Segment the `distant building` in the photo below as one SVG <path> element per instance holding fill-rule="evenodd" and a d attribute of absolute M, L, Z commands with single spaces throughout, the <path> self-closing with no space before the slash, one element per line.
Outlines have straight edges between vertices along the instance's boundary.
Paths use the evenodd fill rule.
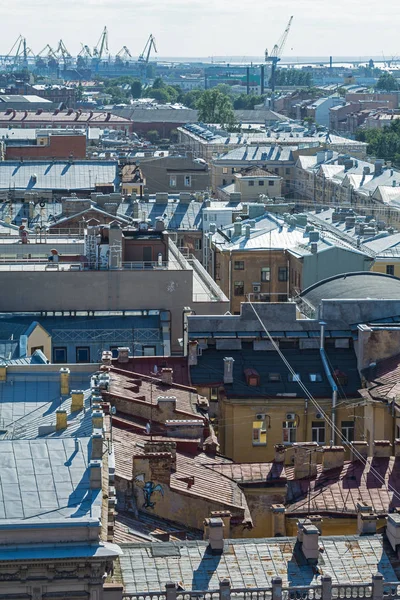
<path fill-rule="evenodd" d="M 148 193 L 165 192 L 173 193 L 182 192 L 187 192 L 191 193 L 208 191 L 210 187 L 210 176 L 208 164 L 202 159 L 194 159 L 192 153 L 187 152 L 185 156 L 159 156 L 155 158 L 140 160 L 140 169 L 145 179 L 146 186 Z"/>
<path fill-rule="evenodd" d="M 1 103 L 0 106 L 0 127 L 33 128 L 39 128 L 49 127 L 75 129 L 87 128 L 114 129 L 128 133 L 133 131 L 132 126 L 132 122 L 128 119 L 115 115 L 110 112 L 73 110 L 72 108 L 64 111 L 59 110 L 58 108 L 52 111 L 46 110 L 49 102 L 44 99 L 40 99 L 41 105 L 37 110 L 27 107 L 25 110 L 20 108 L 18 104 L 13 105 L 17 108 L 10 108 L 1 110 Z"/>
<path fill-rule="evenodd" d="M 307 116 L 312 118 L 317 125 L 323 126 L 329 128 L 329 109 L 335 106 L 344 104 L 344 100 L 339 96 L 334 96 L 324 97 L 317 100 L 307 106 Z"/>
<path fill-rule="evenodd" d="M 13 115 L 13 119 L 21 111 L 41 111 L 45 110 L 47 111 L 55 109 L 57 105 L 48 99 L 40 97 L 39 95 L 0 95 L 0 116 L 4 111 L 6 115 Z M 25 112 L 21 113 L 25 115 Z"/>
<path fill-rule="evenodd" d="M 15 160 L 19 159 L 32 160 L 45 159 L 49 160 L 54 159 L 86 159 L 86 134 L 85 130 L 58 130 L 46 129 L 36 131 L 36 139 L 32 140 L 30 137 L 25 140 L 21 137 L 16 138 L 10 137 L 3 140 L 5 148 L 5 160 Z"/>

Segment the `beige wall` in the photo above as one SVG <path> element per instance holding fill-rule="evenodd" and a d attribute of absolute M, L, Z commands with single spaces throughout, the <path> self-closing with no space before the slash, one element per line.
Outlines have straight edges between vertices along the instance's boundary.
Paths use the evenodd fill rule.
<path fill-rule="evenodd" d="M 51 337 L 43 327 L 39 323 L 34 330 L 28 338 L 27 351 L 27 355 L 31 357 L 34 348 L 43 347 L 43 352 L 49 361 L 52 361 L 52 342 Z"/>
<path fill-rule="evenodd" d="M 249 177 L 236 177 L 235 182 L 235 192 L 240 192 L 242 196 L 242 201 L 257 200 L 260 194 L 264 194 L 272 198 L 281 196 L 282 192 L 282 179 L 275 177 Z M 260 180 L 263 184 L 259 184 Z"/>

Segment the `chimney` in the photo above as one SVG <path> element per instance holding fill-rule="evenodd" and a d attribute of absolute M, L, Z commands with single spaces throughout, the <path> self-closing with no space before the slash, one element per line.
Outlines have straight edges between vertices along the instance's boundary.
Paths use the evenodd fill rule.
<path fill-rule="evenodd" d="M 365 441 L 353 441 L 351 444 L 351 459 L 352 461 L 361 460 L 360 456 L 365 459 L 368 457 L 368 443 Z"/>
<path fill-rule="evenodd" d="M 59 408 L 56 412 L 56 431 L 59 431 L 67 429 L 67 411 L 64 409 Z"/>
<path fill-rule="evenodd" d="M 224 547 L 224 525 L 223 520 L 219 517 L 212 517 L 204 520 L 204 525 L 205 529 L 204 532 L 204 536 L 209 542 L 209 546 L 211 550 L 212 554 L 222 554 Z"/>
<path fill-rule="evenodd" d="M 176 472 L 176 453 L 177 443 L 173 441 L 170 442 L 166 441 L 145 441 L 144 446 L 144 451 L 146 455 L 150 454 L 151 455 L 163 454 L 166 458 L 169 453 L 169 472 Z"/>
<path fill-rule="evenodd" d="M 395 553 L 400 544 L 400 513 L 394 513 L 392 514 L 388 514 L 387 519 L 386 535 Z"/>
<path fill-rule="evenodd" d="M 224 360 L 224 371 L 223 380 L 224 384 L 232 384 L 233 382 L 233 367 L 234 359 L 231 357 L 226 357 L 222 360 Z"/>
<path fill-rule="evenodd" d="M 294 451 L 294 475 L 295 479 L 311 478 L 316 476 L 317 472 L 317 455 L 316 450 L 318 447 L 318 442 L 305 442 L 301 443 L 293 443 Z"/>
<path fill-rule="evenodd" d="M 63 367 L 62 367 L 59 372 L 60 372 L 60 379 L 61 395 L 69 395 L 70 391 L 70 387 L 69 383 L 70 379 L 70 369 Z"/>
<path fill-rule="evenodd" d="M 344 458 L 345 450 L 343 446 L 323 446 L 322 465 L 323 471 L 338 468 L 342 468 L 344 463 Z"/>
<path fill-rule="evenodd" d="M 188 358 L 188 362 L 189 366 L 196 366 L 198 363 L 198 342 L 194 340 L 190 341 L 189 340 Z"/>
<path fill-rule="evenodd" d="M 155 230 L 159 232 L 163 232 L 165 229 L 165 225 L 164 221 L 162 217 L 157 217 L 155 225 Z"/>
<path fill-rule="evenodd" d="M 169 410 L 170 412 L 174 412 L 176 409 L 176 402 L 177 400 L 175 396 L 159 396 L 157 399 L 157 406 L 161 409 L 165 410 Z"/>
<path fill-rule="evenodd" d="M 100 489 L 102 482 L 102 460 L 90 460 L 89 466 L 90 474 L 89 478 L 90 482 L 90 489 Z"/>
<path fill-rule="evenodd" d="M 101 360 L 103 365 L 110 366 L 111 366 L 112 362 L 112 352 L 110 351 L 103 351 L 102 354 Z"/>
<path fill-rule="evenodd" d="M 318 165 L 324 162 L 325 160 L 325 151 L 318 151 L 316 155 L 316 164 Z"/>
<path fill-rule="evenodd" d="M 377 515 L 372 511 L 372 507 L 364 503 L 357 503 L 357 531 L 358 535 L 362 535 L 375 534 L 377 527 Z"/>
<path fill-rule="evenodd" d="M 98 429 L 103 430 L 104 414 L 102 410 L 95 409 L 97 410 L 93 410 L 92 415 L 92 426 L 93 430 Z"/>
<path fill-rule="evenodd" d="M 376 160 L 374 164 L 374 175 L 375 177 L 381 175 L 383 170 L 384 161 L 380 159 L 378 160 Z"/>
<path fill-rule="evenodd" d="M 318 528 L 314 525 L 310 523 L 305 523 L 307 524 L 303 524 L 303 537 L 302 548 L 303 554 L 307 561 L 313 562 L 318 561 L 319 553 L 319 532 Z"/>
<path fill-rule="evenodd" d="M 394 442 L 394 456 L 396 457 L 400 457 L 400 440 L 398 437 Z"/>
<path fill-rule="evenodd" d="M 223 510 L 219 511 L 213 511 L 210 513 L 210 517 L 213 518 L 221 518 L 223 522 L 224 528 L 224 538 L 226 539 L 230 539 L 230 533 L 231 521 L 232 515 L 230 511 L 226 510 Z"/>
<path fill-rule="evenodd" d="M 84 404 L 84 392 L 80 390 L 73 390 L 71 393 L 72 400 L 71 405 L 71 413 L 83 410 Z"/>
<path fill-rule="evenodd" d="M 118 347 L 118 362 L 123 363 L 128 363 L 129 361 L 129 348 L 127 347 Z"/>
<path fill-rule="evenodd" d="M 90 458 L 94 460 L 99 460 L 102 458 L 103 450 L 103 438 L 102 431 L 97 429 L 98 430 L 94 430 L 91 436 L 91 453 Z"/>
<path fill-rule="evenodd" d="M 285 506 L 282 504 L 275 504 L 271 506 L 272 512 L 272 536 L 277 537 L 286 536 L 285 515 Z"/>
<path fill-rule="evenodd" d="M 282 444 L 278 444 L 274 446 L 275 452 L 274 458 L 274 462 L 279 464 L 283 464 L 285 460 L 286 447 Z"/>
<path fill-rule="evenodd" d="M 161 380 L 163 384 L 168 385 L 172 385 L 173 383 L 173 369 L 171 368 L 162 368 L 161 371 Z"/>
<path fill-rule="evenodd" d="M 246 225 L 245 228 L 245 236 L 248 240 L 250 238 L 251 230 L 251 229 L 250 225 Z"/>
<path fill-rule="evenodd" d="M 0 381 L 6 381 L 7 377 L 7 366 L 5 365 L 0 365 Z"/>
<path fill-rule="evenodd" d="M 383 458 L 390 457 L 392 454 L 392 447 L 390 441 L 386 440 L 377 440 L 373 442 L 373 457 L 379 458 Z"/>
<path fill-rule="evenodd" d="M 235 237 L 243 235 L 242 234 L 242 221 L 239 216 L 235 221 L 234 224 L 234 235 Z"/>

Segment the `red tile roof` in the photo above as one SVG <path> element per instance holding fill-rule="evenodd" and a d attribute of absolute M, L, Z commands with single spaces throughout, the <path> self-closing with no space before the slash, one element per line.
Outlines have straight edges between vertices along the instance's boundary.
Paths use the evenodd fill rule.
<path fill-rule="evenodd" d="M 190 385 L 188 367 L 187 357 L 165 357 L 161 356 L 143 357 L 134 357 L 130 357 L 128 363 L 119 363 L 117 359 L 113 359 L 112 364 L 116 367 L 122 368 L 127 371 L 131 371 L 148 376 L 152 376 L 154 372 L 154 367 L 156 366 L 159 374 L 162 368 L 173 368 L 173 381 L 178 384 L 188 386 Z"/>
<path fill-rule="evenodd" d="M 243 463 L 239 464 L 227 462 L 223 463 L 215 463 L 207 466 L 209 468 L 222 474 L 238 483 L 246 484 L 251 483 L 275 483 L 280 482 L 284 485 L 286 481 L 285 467 L 281 464 L 271 463 Z"/>
<path fill-rule="evenodd" d="M 102 125 L 106 123 L 112 124 L 116 123 L 127 124 L 131 122 L 129 119 L 105 112 L 83 111 L 79 110 L 75 111 L 34 111 L 8 110 L 0 112 L 0 122 L 6 122 L 10 124 L 18 123 L 23 121 L 24 125 L 28 123 L 51 123 L 55 124 L 62 123 L 85 126 L 88 125 Z"/>
<path fill-rule="evenodd" d="M 366 465 L 360 461 L 346 462 L 343 467 L 322 472 L 322 468 L 319 464 L 316 478 L 311 480 L 307 479 L 295 480 L 293 467 L 286 467 L 285 471 L 288 478 L 287 513 L 307 514 L 309 502 L 312 513 L 324 514 L 328 513 L 353 514 L 357 513 L 357 502 L 363 502 L 371 506 L 376 513 L 384 515 L 395 508 L 400 506 L 400 500 L 393 494 L 393 488 L 400 496 L 400 458 L 371 458 L 367 459 Z"/>
<path fill-rule="evenodd" d="M 400 354 L 395 356 L 378 362 L 376 368 L 376 375 L 368 385 L 368 393 L 373 399 L 391 400 L 400 394 Z M 362 393 L 365 390 L 361 390 Z"/>

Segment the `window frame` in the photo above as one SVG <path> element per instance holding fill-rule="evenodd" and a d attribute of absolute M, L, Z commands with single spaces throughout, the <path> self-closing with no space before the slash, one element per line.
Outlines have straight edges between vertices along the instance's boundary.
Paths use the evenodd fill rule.
<path fill-rule="evenodd" d="M 235 260 L 234 263 L 234 270 L 237 271 L 244 271 L 245 269 L 245 262 L 242 260 Z M 241 266 L 236 266 L 240 264 Z"/>
<path fill-rule="evenodd" d="M 184 175 L 184 187 L 192 187 L 192 179 L 191 175 Z"/>
<path fill-rule="evenodd" d="M 170 175 L 169 178 L 169 187 L 172 188 L 176 188 L 177 186 L 177 176 L 175 175 Z"/>
<path fill-rule="evenodd" d="M 64 364 L 68 362 L 68 350 L 66 346 L 61 346 L 63 347 L 58 346 L 54 346 L 52 351 L 53 357 L 53 363 L 56 364 Z M 65 360 L 56 360 L 56 352 L 61 350 L 65 352 Z"/>
<path fill-rule="evenodd" d="M 76 362 L 77 364 L 81 364 L 90 363 L 90 347 L 88 346 L 77 346 L 75 349 L 75 354 Z M 89 360 L 78 360 L 78 353 L 83 350 L 86 351 L 87 351 L 88 359 Z"/>
<path fill-rule="evenodd" d="M 390 264 L 386 265 L 386 274 L 392 276 L 396 275 L 395 274 L 394 269 L 395 271 L 395 265 L 393 264 Z"/>
<path fill-rule="evenodd" d="M 326 436 L 326 432 L 325 421 L 321 420 L 322 421 L 312 421 L 311 426 L 311 437 L 313 442 L 317 442 L 319 444 L 325 444 Z M 322 436 L 321 434 L 322 431 Z"/>
<path fill-rule="evenodd" d="M 252 423 L 252 446 L 267 446 L 267 433 L 266 418 L 260 420 L 254 420 Z"/>
<path fill-rule="evenodd" d="M 288 269 L 289 268 L 280 266 L 279 268 L 278 266 L 278 281 L 281 282 L 287 282 L 288 278 Z"/>
<path fill-rule="evenodd" d="M 245 295 L 244 288 L 244 281 L 234 281 L 234 296 L 238 297 L 243 296 Z M 242 290 L 242 293 L 238 293 L 237 290 L 238 288 Z"/>
<path fill-rule="evenodd" d="M 355 429 L 355 422 L 354 420 L 352 421 L 341 421 L 341 435 L 342 439 L 346 439 L 350 442 L 354 441 Z M 346 431 L 346 433 L 343 432 Z"/>
<path fill-rule="evenodd" d="M 297 432 L 297 424 L 295 420 L 290 420 L 292 421 L 283 421 L 282 424 L 282 438 L 283 444 L 291 444 L 296 442 Z M 286 431 L 287 435 L 284 435 Z"/>
<path fill-rule="evenodd" d="M 269 266 L 265 266 L 267 267 L 261 267 L 260 277 L 260 281 L 263 282 L 270 282 L 271 280 L 271 267 Z M 269 274 L 268 275 L 266 278 L 265 274 Z"/>
<path fill-rule="evenodd" d="M 310 384 L 311 383 L 319 383 L 323 382 L 323 377 L 321 373 L 319 372 L 310 372 L 308 375 Z M 314 375 L 316 377 L 313 379 Z"/>

